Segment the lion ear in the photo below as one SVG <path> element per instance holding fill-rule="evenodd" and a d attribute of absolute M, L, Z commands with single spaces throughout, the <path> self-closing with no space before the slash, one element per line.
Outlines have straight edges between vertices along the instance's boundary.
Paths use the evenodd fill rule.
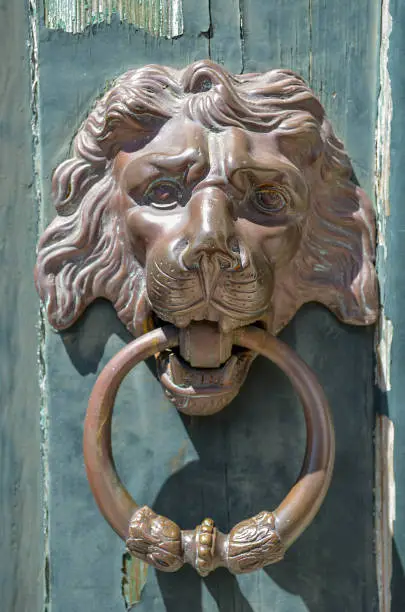
<path fill-rule="evenodd" d="M 64 329 L 73 324 L 92 301 L 101 294 L 94 295 L 94 281 L 100 268 L 107 263 L 106 257 L 113 248 L 100 234 L 101 221 L 108 202 L 108 195 L 112 193 L 113 183 L 110 176 L 100 176 L 98 164 L 92 163 L 82 157 L 74 157 L 60 164 L 54 173 L 52 185 L 55 205 L 59 213 L 42 234 L 38 247 L 37 260 L 34 273 L 36 286 L 41 300 L 44 304 L 49 322 L 57 329 Z"/>
<path fill-rule="evenodd" d="M 52 179 L 52 193 L 55 207 L 59 215 L 69 215 L 79 206 L 82 199 L 89 190 L 101 177 L 105 171 L 106 165 L 106 153 L 100 144 L 100 136 L 105 128 L 105 114 L 106 102 L 105 97 L 97 101 L 94 108 L 80 128 L 74 140 L 74 153 L 73 157 L 61 163 L 54 172 Z"/>
<path fill-rule="evenodd" d="M 37 260 L 34 273 L 36 287 L 41 300 L 45 307 L 48 320 L 53 327 L 59 330 L 67 328 L 75 322 L 94 298 L 91 289 L 81 272 L 85 269 L 95 245 L 84 234 L 83 227 L 80 221 L 80 209 L 68 215 L 57 216 L 44 232 L 38 246 Z"/>
<path fill-rule="evenodd" d="M 335 243 L 330 250 L 328 257 L 330 268 L 330 285 L 323 291 L 320 286 L 316 291 L 317 300 L 329 308 L 342 322 L 355 325 L 368 325 L 376 322 L 378 315 L 379 307 L 377 275 L 375 268 L 375 246 L 376 232 L 374 211 L 370 200 L 362 189 L 350 183 L 351 189 L 339 189 L 335 203 L 336 207 L 344 205 L 345 200 L 351 204 L 350 225 L 347 220 L 342 229 L 340 223 L 346 221 L 339 215 L 336 224 L 337 230 Z M 346 242 L 339 243 L 339 237 L 343 232 L 346 236 Z"/>
<path fill-rule="evenodd" d="M 97 180 L 99 176 L 90 163 L 84 159 L 80 158 L 73 158 L 67 160 L 59 165 L 53 174 L 52 183 L 52 193 L 55 207 L 59 215 L 64 216 L 72 214 L 77 208 L 86 193 Z"/>
<path fill-rule="evenodd" d="M 378 289 L 376 273 L 374 265 L 375 221 L 372 205 L 365 192 L 349 181 L 325 184 L 320 192 L 313 194 L 310 214 L 303 229 L 300 247 L 292 261 L 284 268 L 277 272 L 273 308 L 273 330 L 276 334 L 287 324 L 302 305 L 309 302 L 318 302 L 326 306 L 343 322 L 355 325 L 369 325 L 376 321 L 378 314 Z"/>
<path fill-rule="evenodd" d="M 143 331 L 148 314 L 148 310 L 142 297 L 144 292 L 143 279 L 140 266 L 127 246 L 125 232 L 116 213 L 116 208 L 120 193 L 111 168 L 114 151 L 120 146 L 119 135 L 115 130 L 113 113 L 109 119 L 107 111 L 108 92 L 96 105 L 80 128 L 74 141 L 73 156 L 58 166 L 53 175 L 52 190 L 54 201 L 58 214 L 42 234 L 38 247 L 37 261 L 35 269 L 35 283 L 49 321 L 57 329 L 65 329 L 74 323 L 93 300 L 100 297 L 105 298 L 112 302 L 119 316 L 133 334 Z M 133 137 L 140 146 L 150 136 L 135 131 Z M 131 126 L 134 130 L 137 122 L 131 118 Z"/>
<path fill-rule="evenodd" d="M 106 156 L 99 143 L 99 136 L 104 130 L 106 97 L 99 100 L 78 131 L 73 144 L 73 157 L 61 163 L 54 172 L 52 179 L 52 192 L 54 204 L 58 214 L 42 234 L 38 247 L 37 260 L 34 273 L 36 286 L 41 300 L 45 306 L 48 318 L 52 326 L 59 330 L 71 326 L 94 298 L 92 289 L 92 279 L 97 269 L 96 255 L 98 242 L 100 238 L 96 220 L 101 218 L 104 211 L 106 198 L 102 196 L 111 190 L 111 181 L 105 178 Z"/>

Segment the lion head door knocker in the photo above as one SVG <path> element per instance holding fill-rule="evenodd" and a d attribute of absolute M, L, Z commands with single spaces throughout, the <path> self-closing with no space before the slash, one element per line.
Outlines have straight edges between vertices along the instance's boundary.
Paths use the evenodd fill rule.
<path fill-rule="evenodd" d="M 53 192 L 58 215 L 41 237 L 36 268 L 36 284 L 51 324 L 59 330 L 71 326 L 97 296 L 111 300 L 120 319 L 137 338 L 118 353 L 102 371 L 91 394 L 85 423 L 84 452 L 89 483 L 102 513 L 134 555 L 162 570 L 175 571 L 188 561 L 203 577 L 220 565 L 235 573 L 248 572 L 278 561 L 316 515 L 329 486 L 334 458 L 334 433 L 326 398 L 313 373 L 290 348 L 275 337 L 304 302 L 322 302 L 347 324 L 366 325 L 375 322 L 378 306 L 374 264 L 374 215 L 368 198 L 352 181 L 351 165 L 318 100 L 300 77 L 286 70 L 235 76 L 210 61 L 199 61 L 182 70 L 153 65 L 124 73 L 94 107 L 75 138 L 73 156 L 58 167 L 53 178 Z M 156 354 L 159 379 L 166 393 L 178 410 L 191 415 L 208 415 L 223 409 L 237 394 L 257 353 L 274 361 L 289 377 L 303 405 L 307 430 L 307 447 L 301 474 L 292 489 L 274 512 L 265 511 L 236 525 L 228 535 L 217 530 L 212 519 L 206 519 L 193 531 L 182 531 L 173 521 L 136 504 L 116 474 L 111 447 L 111 420 L 115 396 L 124 377 L 139 361 Z"/>

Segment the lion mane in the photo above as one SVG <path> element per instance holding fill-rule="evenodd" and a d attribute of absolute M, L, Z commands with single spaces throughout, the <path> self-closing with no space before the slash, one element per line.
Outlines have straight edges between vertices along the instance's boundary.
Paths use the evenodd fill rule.
<path fill-rule="evenodd" d="M 74 138 L 72 157 L 58 166 L 53 176 L 52 192 L 58 214 L 40 239 L 36 269 L 36 284 L 51 324 L 59 330 L 72 325 L 91 302 L 100 296 L 112 302 L 120 318 L 133 334 L 142 333 L 149 310 L 143 269 L 133 254 L 125 227 L 115 202 L 120 190 L 112 171 L 114 159 L 119 150 L 131 143 L 132 150 L 140 149 L 153 138 L 168 119 L 180 113 L 215 132 L 234 125 L 253 132 L 278 132 L 287 148 L 286 154 L 299 170 L 301 160 L 311 160 L 312 173 L 309 179 L 310 209 L 301 231 L 300 246 L 292 260 L 276 271 L 273 299 L 273 333 L 277 332 L 288 322 L 303 303 L 311 301 L 322 302 L 343 321 L 354 324 L 370 324 L 376 319 L 377 298 L 373 248 L 375 235 L 374 216 L 369 200 L 352 181 L 352 167 L 342 144 L 337 138 L 321 104 L 301 78 L 289 70 L 273 70 L 263 73 L 234 76 L 210 61 L 199 61 L 182 70 L 153 65 L 125 72 L 96 104 Z"/>

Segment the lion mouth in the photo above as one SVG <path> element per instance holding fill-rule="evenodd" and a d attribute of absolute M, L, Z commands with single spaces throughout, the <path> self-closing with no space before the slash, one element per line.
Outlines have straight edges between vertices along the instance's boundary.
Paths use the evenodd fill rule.
<path fill-rule="evenodd" d="M 160 379 L 168 391 L 184 396 L 198 397 L 228 394 L 234 387 L 238 387 L 242 384 L 245 371 L 245 366 L 253 351 L 242 350 L 235 346 L 235 351 L 225 363 L 215 368 L 197 368 L 192 366 L 178 354 L 175 349 L 160 354 L 158 362 L 158 371 Z"/>
<path fill-rule="evenodd" d="M 207 415 L 219 411 L 229 403 L 237 394 L 247 375 L 250 366 L 256 355 L 253 351 L 242 348 L 232 344 L 229 356 L 221 363 L 215 367 L 197 367 L 191 364 L 179 347 L 164 351 L 157 356 L 157 371 L 159 379 L 164 388 L 166 396 L 173 402 L 180 411 L 189 414 Z M 213 325 L 211 321 L 198 321 L 199 326 L 204 330 L 204 326 L 211 330 Z M 208 354 L 210 349 L 207 344 L 206 349 Z M 261 321 L 259 326 L 264 327 Z"/>

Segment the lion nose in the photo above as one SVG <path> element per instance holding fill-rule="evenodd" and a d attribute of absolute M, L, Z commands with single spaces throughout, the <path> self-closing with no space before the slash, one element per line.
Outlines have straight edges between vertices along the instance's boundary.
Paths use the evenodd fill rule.
<path fill-rule="evenodd" d="M 189 219 L 185 233 L 186 245 L 182 254 L 182 259 L 186 268 L 190 269 L 198 267 L 203 256 L 217 259 L 221 268 L 238 269 L 241 265 L 240 244 L 234 230 L 234 223 L 230 210 L 230 203 L 225 193 L 216 188 L 210 188 L 196 193 L 189 202 Z"/>

